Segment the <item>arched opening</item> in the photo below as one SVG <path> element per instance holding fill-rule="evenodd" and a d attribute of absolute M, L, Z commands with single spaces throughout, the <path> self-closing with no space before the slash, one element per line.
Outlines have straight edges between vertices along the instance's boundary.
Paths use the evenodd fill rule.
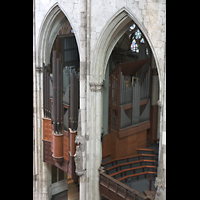
<path fill-rule="evenodd" d="M 42 88 L 43 96 L 43 112 L 44 116 L 43 121 L 43 162 L 51 164 L 50 170 L 51 175 L 49 179 L 51 187 L 51 195 L 54 200 L 56 194 L 57 198 L 63 197 L 69 198 L 75 192 L 77 199 L 79 195 L 78 188 L 78 177 L 75 172 L 75 164 L 74 160 L 75 148 L 75 137 L 77 132 L 78 120 L 79 98 L 79 78 L 80 64 L 78 46 L 72 25 L 66 16 L 57 4 L 56 4 L 46 16 L 42 26 L 38 46 L 38 63 L 43 66 L 43 90 Z M 72 185 L 75 190 L 71 191 Z"/>
<path fill-rule="evenodd" d="M 159 87 L 158 68 L 156 59 L 150 43 L 142 28 L 137 21 L 132 19 L 131 15 L 126 11 L 121 11 L 110 24 L 114 26 L 109 33 L 105 30 L 105 35 L 111 39 L 104 42 L 105 49 L 101 55 L 105 59 L 99 60 L 97 55 L 96 62 L 102 63 L 102 67 L 99 71 L 99 75 L 103 71 L 102 75 L 104 84 L 103 89 L 103 104 L 102 125 L 103 129 L 102 140 L 102 164 L 107 174 L 130 187 L 143 194 L 144 191 L 155 193 L 154 183 L 157 170 L 157 166 L 159 142 L 159 109 L 157 103 L 159 96 Z M 103 81 L 100 76 L 99 82 Z M 110 28 L 106 27 L 107 31 Z M 106 197 L 106 194 L 101 196 Z"/>
<path fill-rule="evenodd" d="M 40 32 L 37 44 L 38 53 L 37 58 L 37 64 L 38 66 L 42 66 L 43 63 L 48 64 L 50 63 L 50 57 L 52 48 L 55 40 L 61 28 L 66 21 L 67 20 L 72 28 L 73 30 L 73 26 L 70 19 L 69 18 L 66 14 L 61 8 L 61 6 L 59 6 L 59 3 L 55 3 L 50 9 L 48 13 L 46 15 L 40 29 Z M 73 32 L 73 33 L 76 39 L 76 32 Z M 77 45 L 78 46 L 79 46 L 78 42 Z"/>

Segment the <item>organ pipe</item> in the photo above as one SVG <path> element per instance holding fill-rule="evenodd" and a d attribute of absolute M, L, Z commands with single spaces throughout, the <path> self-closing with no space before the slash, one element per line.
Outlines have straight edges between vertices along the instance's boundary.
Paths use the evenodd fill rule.
<path fill-rule="evenodd" d="M 149 120 L 150 106 L 149 96 L 150 80 L 150 64 L 146 63 L 138 69 L 133 74 L 129 74 L 126 70 L 126 76 L 123 75 L 122 70 L 118 68 L 110 75 L 110 79 L 111 83 L 110 91 L 112 98 L 110 102 L 110 115 L 111 127 L 117 130 L 116 123 L 117 125 L 120 116 L 120 128 L 124 128 L 133 125 L 135 125 L 144 121 Z M 120 94 L 118 103 L 117 99 L 117 88 L 119 87 Z M 112 107 L 113 103 L 115 106 L 114 110 Z M 140 104 L 142 100 L 143 104 Z M 131 106 L 127 104 L 133 104 Z M 145 105 L 143 100 L 145 100 Z"/>
<path fill-rule="evenodd" d="M 49 66 L 45 66 L 45 64 L 43 64 L 43 105 L 44 117 L 50 118 L 50 114 L 51 116 L 50 111 L 50 87 L 49 82 L 50 78 L 49 71 Z"/>
<path fill-rule="evenodd" d="M 46 111 L 45 98 L 46 91 L 45 88 L 46 87 L 45 84 L 45 65 L 43 62 L 43 110 L 45 118 L 46 116 Z"/>
<path fill-rule="evenodd" d="M 53 121 L 54 133 L 58 132 L 57 131 L 57 105 L 56 107 L 57 103 L 57 72 L 56 67 L 57 69 L 56 64 L 56 52 L 54 49 L 53 54 L 52 60 L 53 72 Z"/>
<path fill-rule="evenodd" d="M 57 117 L 57 131 L 59 134 L 60 128 L 60 86 L 59 88 L 60 84 L 59 85 L 60 81 L 59 79 L 60 75 L 60 67 L 59 58 L 56 59 L 57 63 L 56 70 L 57 71 L 56 74 L 57 75 L 56 82 L 57 86 L 56 84 L 57 96 L 56 94 L 57 101 L 56 105 Z"/>

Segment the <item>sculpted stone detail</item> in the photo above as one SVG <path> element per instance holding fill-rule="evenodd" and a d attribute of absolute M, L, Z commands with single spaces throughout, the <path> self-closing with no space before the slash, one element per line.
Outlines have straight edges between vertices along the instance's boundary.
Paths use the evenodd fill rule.
<path fill-rule="evenodd" d="M 85 174 L 85 170 L 83 164 L 84 156 L 83 156 L 85 152 L 85 139 L 82 135 L 81 137 L 81 113 L 79 112 L 81 112 L 79 109 L 78 122 L 77 135 L 75 139 L 75 143 L 77 144 L 76 149 L 75 156 L 74 154 L 75 159 L 76 171 L 75 171 L 78 176 L 81 176 Z"/>
<path fill-rule="evenodd" d="M 83 176 L 81 175 L 85 174 L 85 170 L 83 170 L 83 158 L 81 148 L 80 146 L 76 146 L 76 152 L 74 156 L 75 158 L 76 171 L 75 171 L 78 176 Z"/>
<path fill-rule="evenodd" d="M 156 176 L 155 183 L 155 187 L 157 187 L 156 195 L 159 196 L 160 196 L 161 192 L 162 192 L 161 189 L 164 190 L 165 188 L 165 179 L 161 179 L 157 177 Z"/>

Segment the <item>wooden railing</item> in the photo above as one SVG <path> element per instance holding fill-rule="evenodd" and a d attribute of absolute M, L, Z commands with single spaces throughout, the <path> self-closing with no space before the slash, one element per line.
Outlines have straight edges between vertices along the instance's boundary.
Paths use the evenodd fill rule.
<path fill-rule="evenodd" d="M 111 166 L 117 165 L 119 161 L 126 160 L 126 162 L 130 162 L 128 161 L 133 158 L 137 158 L 137 160 L 140 160 L 142 156 L 143 157 L 152 157 L 152 160 L 155 156 L 155 154 L 135 154 L 137 155 L 133 155 L 125 157 L 115 159 L 107 161 L 107 162 L 102 163 L 102 167 L 103 166 L 107 165 L 111 163 L 113 165 Z"/>
<path fill-rule="evenodd" d="M 100 188 L 100 194 L 110 200 L 132 200 L 130 199 L 139 200 L 150 200 L 150 197 L 142 194 L 124 184 L 118 181 L 112 177 L 106 174 L 104 170 L 104 167 L 101 167 L 99 171 L 100 177 L 100 182 L 99 180 Z"/>

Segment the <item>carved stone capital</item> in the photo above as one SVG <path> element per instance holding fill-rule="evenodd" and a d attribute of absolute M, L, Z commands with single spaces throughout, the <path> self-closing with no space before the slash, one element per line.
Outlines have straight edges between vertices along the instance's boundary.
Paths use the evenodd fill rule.
<path fill-rule="evenodd" d="M 42 67 L 40 66 L 36 66 L 35 69 L 37 72 L 42 72 Z"/>
<path fill-rule="evenodd" d="M 89 83 L 91 91 L 97 92 L 101 92 L 103 86 L 103 82 L 101 83 Z"/>

